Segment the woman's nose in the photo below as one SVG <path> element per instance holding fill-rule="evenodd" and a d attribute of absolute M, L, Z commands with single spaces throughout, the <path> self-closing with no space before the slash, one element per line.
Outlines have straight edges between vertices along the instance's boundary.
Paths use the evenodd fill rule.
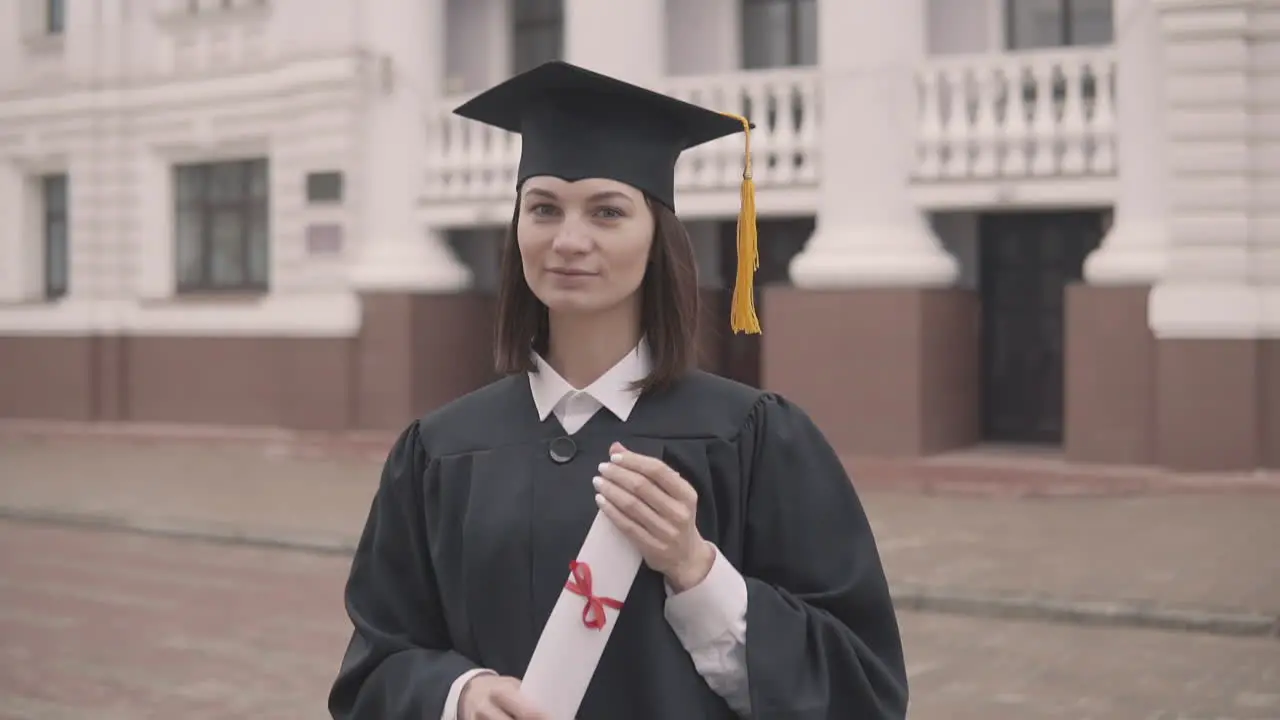
<path fill-rule="evenodd" d="M 553 247 L 557 252 L 578 253 L 587 251 L 591 245 L 591 241 L 589 233 L 580 222 L 568 218 L 561 225 L 553 241 Z"/>

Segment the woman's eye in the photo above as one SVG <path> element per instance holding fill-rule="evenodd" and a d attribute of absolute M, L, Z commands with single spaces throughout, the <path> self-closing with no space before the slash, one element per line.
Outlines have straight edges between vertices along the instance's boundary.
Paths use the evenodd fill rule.
<path fill-rule="evenodd" d="M 596 212 L 602 217 L 606 219 L 617 219 L 623 217 L 624 213 L 620 209 L 613 207 L 602 207 Z"/>
<path fill-rule="evenodd" d="M 555 213 L 556 209 L 555 206 L 544 203 L 531 206 L 530 211 L 537 216 L 549 216 Z"/>

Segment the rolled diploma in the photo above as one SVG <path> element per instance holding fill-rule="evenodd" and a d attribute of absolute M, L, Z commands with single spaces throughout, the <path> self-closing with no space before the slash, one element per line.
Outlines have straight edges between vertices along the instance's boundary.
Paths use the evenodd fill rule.
<path fill-rule="evenodd" d="M 522 693 L 553 720 L 573 720 L 578 710 L 617 620 L 618 611 L 605 607 L 606 625 L 598 630 L 588 628 L 583 621 L 583 611 L 588 599 L 565 588 L 561 593 L 540 636 L 522 681 Z M 598 513 L 575 559 L 590 566 L 593 582 L 592 593 L 598 597 L 614 599 L 624 603 L 642 562 L 642 557 L 625 536 L 602 513 Z M 566 584 L 572 578 L 566 566 Z"/>

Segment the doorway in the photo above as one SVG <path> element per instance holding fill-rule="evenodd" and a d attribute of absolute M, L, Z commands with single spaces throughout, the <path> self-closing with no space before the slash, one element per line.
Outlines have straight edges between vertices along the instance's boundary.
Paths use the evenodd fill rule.
<path fill-rule="evenodd" d="M 985 442 L 1058 445 L 1064 440 L 1064 371 L 1065 287 L 1082 279 L 1084 259 L 1102 242 L 1105 211 L 1057 211 L 982 215 L 979 220 L 979 278 L 982 309 L 982 426 Z"/>

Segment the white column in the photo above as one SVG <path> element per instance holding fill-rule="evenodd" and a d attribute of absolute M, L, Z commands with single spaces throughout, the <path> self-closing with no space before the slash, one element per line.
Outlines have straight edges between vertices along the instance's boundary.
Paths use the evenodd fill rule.
<path fill-rule="evenodd" d="M 564 37 L 566 61 L 630 82 L 649 87 L 666 74 L 666 23 L 665 0 L 564 0 L 565 20 Z"/>
<path fill-rule="evenodd" d="M 1119 195 L 1112 228 L 1099 247 L 1085 262 L 1084 278 L 1093 285 L 1151 285 L 1160 278 L 1167 255 L 1168 227 L 1167 167 L 1165 148 L 1164 76 L 1161 32 L 1155 6 L 1148 0 L 1114 0 L 1113 7 L 1117 60 L 1117 133 L 1119 168 Z"/>
<path fill-rule="evenodd" d="M 439 231 L 421 225 L 416 205 L 422 190 L 427 153 L 425 113 L 442 94 L 446 29 L 445 0 L 360 0 L 364 20 L 363 43 L 374 60 L 375 78 L 363 99 L 363 158 L 358 179 L 361 228 L 359 259 L 351 278 L 357 288 L 367 290 L 403 290 L 455 292 L 470 284 L 470 271 L 452 255 Z"/>
<path fill-rule="evenodd" d="M 697 75 L 733 72 L 740 68 L 742 57 L 741 0 L 699 0 L 695 2 L 680 2 L 673 0 L 667 7 L 666 33 L 668 38 L 667 49 L 667 69 L 669 75 Z"/>
<path fill-rule="evenodd" d="M 925 0 L 818 0 L 822 115 L 820 144 L 822 175 L 815 234 L 791 266 L 791 277 L 797 286 L 815 288 L 870 286 L 950 286 L 958 276 L 958 264 L 941 246 L 908 192 L 917 129 L 915 72 L 925 56 Z"/>
<path fill-rule="evenodd" d="M 511 10 L 512 0 L 448 0 L 446 12 L 450 28 L 446 41 L 446 82 L 443 91 L 449 95 L 478 91 L 496 84 L 509 77 L 511 68 L 512 24 Z"/>
<path fill-rule="evenodd" d="M 1168 130 L 1167 154 L 1170 168 L 1169 250 L 1166 270 L 1148 300 L 1150 324 L 1157 337 L 1243 339 L 1259 337 L 1264 326 L 1264 290 L 1258 274 L 1258 251 L 1269 244 L 1274 246 L 1280 227 L 1258 211 L 1256 204 L 1277 202 L 1259 181 L 1259 170 L 1269 165 L 1274 173 L 1277 162 L 1262 141 L 1266 124 L 1254 114 L 1259 100 L 1254 93 L 1267 85 L 1250 65 L 1264 57 L 1254 42 L 1256 15 L 1266 0 L 1156 0 L 1166 51 L 1166 78 L 1163 86 Z"/>

